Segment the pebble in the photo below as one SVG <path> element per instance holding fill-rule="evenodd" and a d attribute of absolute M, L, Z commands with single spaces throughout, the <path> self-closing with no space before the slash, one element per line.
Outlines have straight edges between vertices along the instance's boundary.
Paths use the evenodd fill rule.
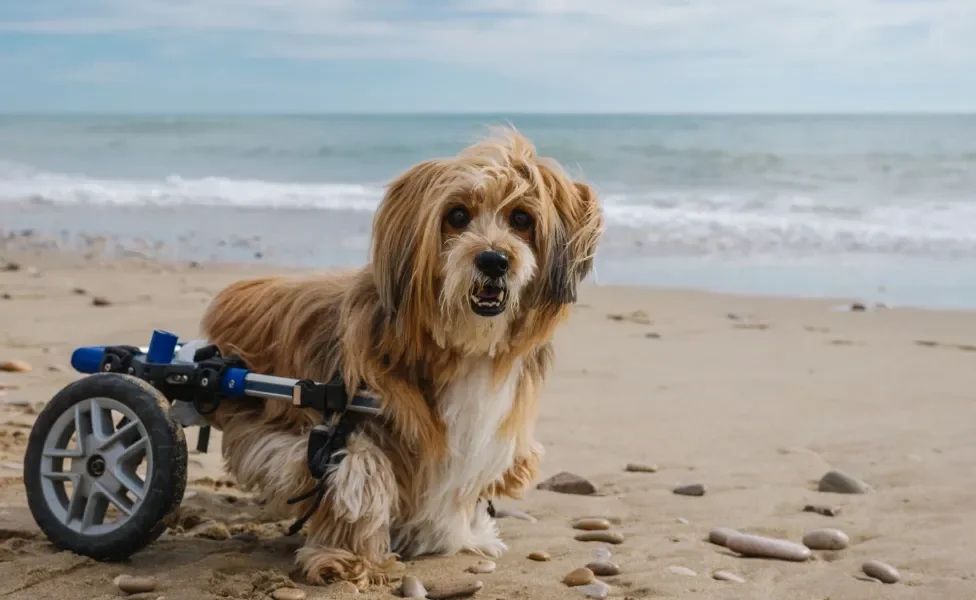
<path fill-rule="evenodd" d="M 497 564 L 489 560 L 481 560 L 468 568 L 467 571 L 476 574 L 488 574 L 494 572 Z"/>
<path fill-rule="evenodd" d="M 608 561 L 595 561 L 587 564 L 586 568 L 590 570 L 595 576 L 614 576 L 620 573 L 620 567 L 616 563 Z"/>
<path fill-rule="evenodd" d="M 94 296 L 91 301 L 91 305 L 98 307 L 110 306 L 111 302 L 107 298 L 100 296 Z"/>
<path fill-rule="evenodd" d="M 737 583 L 745 583 L 745 580 L 741 577 L 733 573 L 727 571 L 719 570 L 712 573 L 712 577 L 717 580 L 722 581 Z"/>
<path fill-rule="evenodd" d="M 21 360 L 11 360 L 9 361 L 0 361 L 0 371 L 11 372 L 29 372 L 33 370 L 32 366 L 28 362 Z"/>
<path fill-rule="evenodd" d="M 79 295 L 86 295 L 87 291 L 83 288 L 77 287 L 72 290 L 72 294 Z"/>
<path fill-rule="evenodd" d="M 577 587 L 576 589 L 584 593 L 589 598 L 600 600 L 607 598 L 611 589 L 609 585 L 601 581 L 597 580 L 592 583 L 582 586 Z"/>
<path fill-rule="evenodd" d="M 625 466 L 625 471 L 629 472 L 642 473 L 655 473 L 659 470 L 657 465 L 653 464 L 630 463 Z"/>
<path fill-rule="evenodd" d="M 18 271 L 22 268 L 18 263 L 12 262 L 7 262 L 4 266 L 3 270 L 10 272 L 14 272 Z"/>
<path fill-rule="evenodd" d="M 584 519 L 579 519 L 573 522 L 572 526 L 574 529 L 590 531 L 607 530 L 611 529 L 611 524 L 609 520 L 602 518 L 582 518 Z"/>
<path fill-rule="evenodd" d="M 203 538 L 220 541 L 229 539 L 231 536 L 228 528 L 225 524 L 213 521 L 210 521 L 193 528 L 189 533 L 195 537 Z"/>
<path fill-rule="evenodd" d="M 841 511 L 841 508 L 836 506 L 810 505 L 806 505 L 803 510 L 805 512 L 811 512 L 826 516 L 833 517 L 839 515 Z"/>
<path fill-rule="evenodd" d="M 686 496 L 703 496 L 706 491 L 706 485 L 699 483 L 680 486 L 674 489 L 672 493 Z"/>
<path fill-rule="evenodd" d="M 717 545 L 724 546 L 726 545 L 727 539 L 733 535 L 737 535 L 741 532 L 730 528 L 722 527 L 716 527 L 711 530 L 709 534 L 709 542 Z"/>
<path fill-rule="evenodd" d="M 527 557 L 531 560 L 539 562 L 545 562 L 551 560 L 550 554 L 546 552 L 531 552 Z"/>
<path fill-rule="evenodd" d="M 427 595 L 427 591 L 424 586 L 416 576 L 412 575 L 405 575 L 402 580 L 400 589 L 402 597 L 407 598 L 425 598 Z"/>
<path fill-rule="evenodd" d="M 357 586 L 351 582 L 347 581 L 343 581 L 338 583 L 335 587 L 340 593 L 350 595 L 358 595 L 360 592 Z"/>
<path fill-rule="evenodd" d="M 603 562 L 610 561 L 613 555 L 609 547 L 602 546 L 592 548 L 591 553 L 592 560 L 596 562 Z"/>
<path fill-rule="evenodd" d="M 843 531 L 833 528 L 825 528 L 808 531 L 803 537 L 802 543 L 812 550 L 842 550 L 847 548 L 850 542 L 849 537 Z"/>
<path fill-rule="evenodd" d="M 120 575 L 112 581 L 120 590 L 128 594 L 152 592 L 151 591 L 155 590 L 157 584 L 155 579 L 151 577 L 124 575 Z"/>
<path fill-rule="evenodd" d="M 876 560 L 870 560 L 862 564 L 862 571 L 868 576 L 879 580 L 884 583 L 889 584 L 897 583 L 901 578 L 900 574 L 896 568 L 886 563 Z"/>
<path fill-rule="evenodd" d="M 428 592 L 426 597 L 430 600 L 447 600 L 455 598 L 463 598 L 472 596 L 483 588 L 483 583 L 480 581 L 449 585 Z"/>
<path fill-rule="evenodd" d="M 595 486 L 589 481 L 577 475 L 567 472 L 561 472 L 546 480 L 538 484 L 537 488 L 541 490 L 551 491 L 561 493 L 579 495 L 590 495 L 596 492 Z"/>
<path fill-rule="evenodd" d="M 285 587 L 275 589 L 271 596 L 275 600 L 304 600 L 307 596 L 306 592 L 297 588 Z"/>
<path fill-rule="evenodd" d="M 738 533 L 727 538 L 725 546 L 729 549 L 743 555 L 794 561 L 807 561 L 812 555 L 811 550 L 803 545 L 785 540 L 754 535 Z"/>
<path fill-rule="evenodd" d="M 686 519 L 680 517 L 676 519 L 676 523 L 684 525 L 688 525 L 690 522 Z"/>
<path fill-rule="evenodd" d="M 682 566 L 668 566 L 667 571 L 673 574 L 681 575 L 686 576 L 697 576 L 697 573 L 689 568 Z"/>
<path fill-rule="evenodd" d="M 613 544 L 619 544 L 624 541 L 624 537 L 621 533 L 614 531 L 587 531 L 578 534 L 574 537 L 577 541 L 588 542 L 603 542 Z"/>
<path fill-rule="evenodd" d="M 48 365 L 47 370 L 50 372 L 64 372 L 65 370 L 66 369 L 62 366 L 57 364 L 50 364 L 52 365 Z"/>
<path fill-rule="evenodd" d="M 588 568 L 584 567 L 582 568 L 578 568 L 572 571 L 565 576 L 562 581 L 566 586 L 575 587 L 586 585 L 595 581 L 595 573 Z"/>
<path fill-rule="evenodd" d="M 862 494 L 867 492 L 870 488 L 866 483 L 852 476 L 837 470 L 831 470 L 824 475 L 819 482 L 818 489 L 821 492 L 828 492 L 846 494 Z"/>
<path fill-rule="evenodd" d="M 496 519 L 507 518 L 513 518 L 523 520 L 534 523 L 537 522 L 536 518 L 520 510 L 514 509 L 497 508 L 495 515 Z"/>

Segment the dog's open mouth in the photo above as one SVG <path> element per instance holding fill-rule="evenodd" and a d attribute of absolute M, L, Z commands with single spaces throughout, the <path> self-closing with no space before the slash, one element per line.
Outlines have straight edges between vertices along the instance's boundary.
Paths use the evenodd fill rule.
<path fill-rule="evenodd" d="M 482 285 L 476 284 L 472 290 L 470 296 L 470 300 L 473 312 L 481 316 L 495 316 L 504 312 L 506 301 L 506 291 L 504 287 L 496 284 L 486 284 Z"/>

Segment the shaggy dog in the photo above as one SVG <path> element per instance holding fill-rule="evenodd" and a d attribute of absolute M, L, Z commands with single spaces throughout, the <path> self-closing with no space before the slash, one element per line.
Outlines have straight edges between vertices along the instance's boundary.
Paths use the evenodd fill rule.
<path fill-rule="evenodd" d="M 256 373 L 326 382 L 338 373 L 350 391 L 363 387 L 380 399 L 383 415 L 369 418 L 348 439 L 339 462 L 326 471 L 327 493 L 308 521 L 306 539 L 296 558 L 310 583 L 342 578 L 364 588 L 387 580 L 398 557 L 469 552 L 494 558 L 507 549 L 480 499 L 519 497 L 535 476 L 543 447 L 532 436 L 540 389 L 552 362 L 552 334 L 568 315 L 580 282 L 589 273 L 604 223 L 596 194 L 588 185 L 570 179 L 556 162 L 539 157 L 533 145 L 515 130 L 505 129 L 451 157 L 421 162 L 402 173 L 390 184 L 374 218 L 370 263 L 356 271 L 290 279 L 274 277 L 236 282 L 218 293 L 202 320 L 204 334 L 225 355 L 237 355 Z M 270 509 L 296 518 L 312 508 L 312 499 L 287 504 L 316 485 L 307 465 L 308 430 L 323 421 L 321 413 L 280 401 L 248 399 L 223 403 L 205 419 L 223 433 L 223 455 L 228 469 L 245 489 L 258 489 Z"/>

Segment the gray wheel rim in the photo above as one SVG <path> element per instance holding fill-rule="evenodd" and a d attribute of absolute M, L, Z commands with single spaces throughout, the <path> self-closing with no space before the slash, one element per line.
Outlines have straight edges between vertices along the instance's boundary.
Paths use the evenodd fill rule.
<path fill-rule="evenodd" d="M 45 501 L 60 522 L 75 532 L 86 535 L 102 535 L 120 528 L 139 510 L 151 484 L 153 469 L 152 449 L 146 428 L 132 409 L 114 399 L 97 397 L 84 400 L 59 416 L 45 438 L 41 463 L 41 485 Z M 139 467 L 145 464 L 145 480 L 138 473 Z M 108 514 L 110 507 L 114 508 L 115 515 Z"/>

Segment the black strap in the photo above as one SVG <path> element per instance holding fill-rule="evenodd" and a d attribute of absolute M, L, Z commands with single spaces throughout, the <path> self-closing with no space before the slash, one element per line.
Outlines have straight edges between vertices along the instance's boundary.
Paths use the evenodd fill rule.
<path fill-rule="evenodd" d="M 356 429 L 362 417 L 359 413 L 345 411 L 335 425 L 317 425 L 311 429 L 307 453 L 308 467 L 316 483 L 309 491 L 301 495 L 287 500 L 289 505 L 304 501 L 314 496 L 315 499 L 305 514 L 293 523 L 286 535 L 293 535 L 301 529 L 319 507 L 327 490 L 327 473 L 330 466 L 338 463 L 341 459 L 338 452 L 347 445 L 348 438 Z"/>

